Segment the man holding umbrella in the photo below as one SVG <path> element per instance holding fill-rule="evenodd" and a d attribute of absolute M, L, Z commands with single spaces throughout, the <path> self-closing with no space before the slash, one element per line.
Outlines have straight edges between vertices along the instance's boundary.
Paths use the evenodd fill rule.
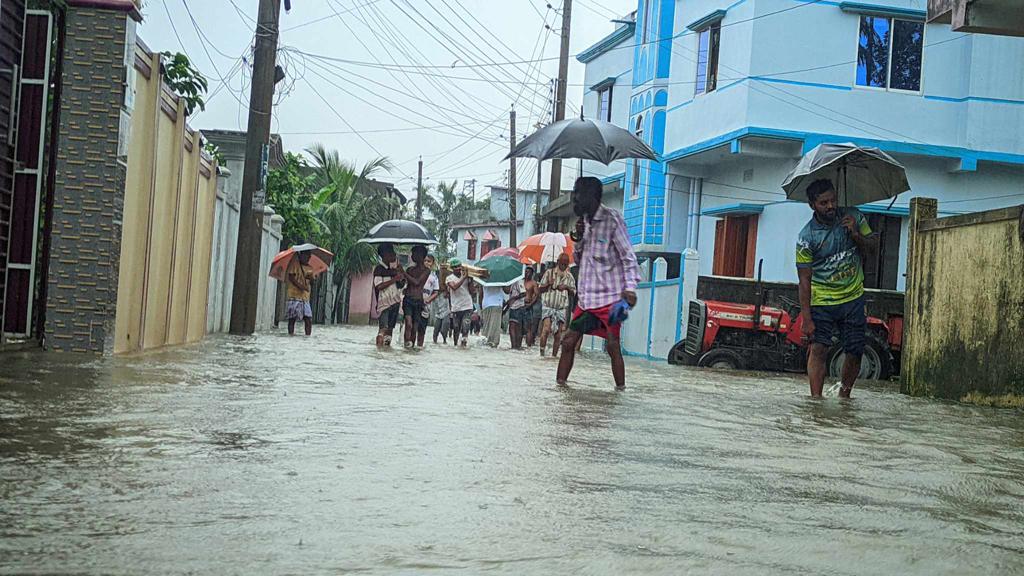
<path fill-rule="evenodd" d="M 808 377 L 812 396 L 821 397 L 826 373 L 826 356 L 834 334 L 840 337 L 845 355 L 841 378 L 840 397 L 848 398 L 860 370 L 861 358 L 865 344 L 866 318 L 864 298 L 863 254 L 877 246 L 878 239 L 859 210 L 851 207 L 838 208 L 836 191 L 829 179 L 819 179 L 807 186 L 807 201 L 815 213 L 799 234 L 796 250 L 796 263 L 799 279 L 799 292 L 803 321 L 803 333 L 810 342 L 808 361 Z"/>
<path fill-rule="evenodd" d="M 310 286 L 314 274 L 309 264 L 311 253 L 308 251 L 295 252 L 295 256 L 288 265 L 287 273 L 287 297 L 286 316 L 288 323 L 288 335 L 294 335 L 296 322 L 301 319 L 304 324 L 304 329 L 307 336 L 311 335 L 312 327 L 312 310 L 310 304 Z"/>
<path fill-rule="evenodd" d="M 625 311 L 636 304 L 636 288 L 640 278 L 637 262 L 623 217 L 620 213 L 602 205 L 602 183 L 595 177 L 580 177 L 574 184 L 572 200 L 573 210 L 579 218 L 574 235 L 576 259 L 579 265 L 578 303 L 569 326 L 569 331 L 562 341 L 562 351 L 557 372 L 557 383 L 565 386 L 573 366 L 578 343 L 584 334 L 591 334 L 606 339 L 606 350 L 610 358 L 616 389 L 625 389 L 625 369 L 619 339 Z"/>

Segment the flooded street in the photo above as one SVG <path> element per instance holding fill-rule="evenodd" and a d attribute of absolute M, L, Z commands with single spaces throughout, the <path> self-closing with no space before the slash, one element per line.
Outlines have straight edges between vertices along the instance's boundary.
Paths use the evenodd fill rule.
<path fill-rule="evenodd" d="M 854 402 L 811 401 L 803 382 L 792 377 L 724 374 L 637 361 L 628 363 L 629 389 L 614 393 L 603 354 L 580 359 L 568 390 L 553 386 L 555 363 L 527 352 L 429 347 L 421 352 L 376 352 L 371 328 L 317 327 L 311 339 L 269 333 L 248 339 L 212 338 L 199 346 L 129 358 L 99 359 L 34 354 L 0 355 L 0 573 L 153 574 L 379 574 L 410 573 L 587 574 L 1021 574 L 1024 570 L 1024 422 L 1019 411 L 980 408 L 905 397 L 889 384 L 857 388 Z"/>

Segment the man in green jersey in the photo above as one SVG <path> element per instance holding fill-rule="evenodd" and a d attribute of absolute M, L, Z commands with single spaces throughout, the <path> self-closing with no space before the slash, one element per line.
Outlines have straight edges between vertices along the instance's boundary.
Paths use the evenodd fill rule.
<path fill-rule="evenodd" d="M 865 344 L 866 318 L 864 296 L 862 255 L 876 247 L 878 241 L 862 213 L 854 207 L 837 207 L 837 195 L 830 180 L 822 179 L 810 184 L 807 189 L 808 202 L 815 213 L 799 234 L 796 250 L 796 263 L 799 279 L 799 292 L 803 323 L 803 333 L 810 342 L 808 361 L 808 374 L 812 397 L 821 396 L 826 372 L 826 355 L 834 334 L 839 336 L 846 356 L 842 370 L 840 396 L 848 398 L 860 369 L 861 358 Z"/>

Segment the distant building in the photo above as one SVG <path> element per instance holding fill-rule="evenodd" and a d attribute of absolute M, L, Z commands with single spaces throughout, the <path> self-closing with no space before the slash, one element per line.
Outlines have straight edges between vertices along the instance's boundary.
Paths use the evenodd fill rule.
<path fill-rule="evenodd" d="M 511 219 L 508 188 L 500 186 L 489 186 L 490 209 L 472 211 L 459 215 L 452 229 L 455 236 L 455 254 L 463 260 L 474 261 L 481 258 L 493 249 L 509 246 Z M 536 224 L 537 204 L 537 194 L 534 189 L 516 191 L 516 230 L 517 242 L 521 242 L 528 237 L 537 233 L 539 229 Z M 549 194 L 547 190 L 540 190 L 540 210 L 543 213 L 548 204 Z M 570 191 L 563 191 L 563 195 L 567 197 Z"/>

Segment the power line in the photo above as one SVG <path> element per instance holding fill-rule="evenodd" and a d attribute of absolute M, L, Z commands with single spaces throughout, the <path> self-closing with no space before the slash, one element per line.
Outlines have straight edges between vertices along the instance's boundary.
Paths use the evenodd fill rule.
<path fill-rule="evenodd" d="M 282 33 L 291 31 L 321 22 L 335 17 L 334 13 L 329 15 L 311 20 L 297 25 L 282 29 Z M 348 9 L 343 10 L 340 14 L 347 14 L 359 8 L 370 6 L 383 0 L 370 0 L 368 1 Z"/>

